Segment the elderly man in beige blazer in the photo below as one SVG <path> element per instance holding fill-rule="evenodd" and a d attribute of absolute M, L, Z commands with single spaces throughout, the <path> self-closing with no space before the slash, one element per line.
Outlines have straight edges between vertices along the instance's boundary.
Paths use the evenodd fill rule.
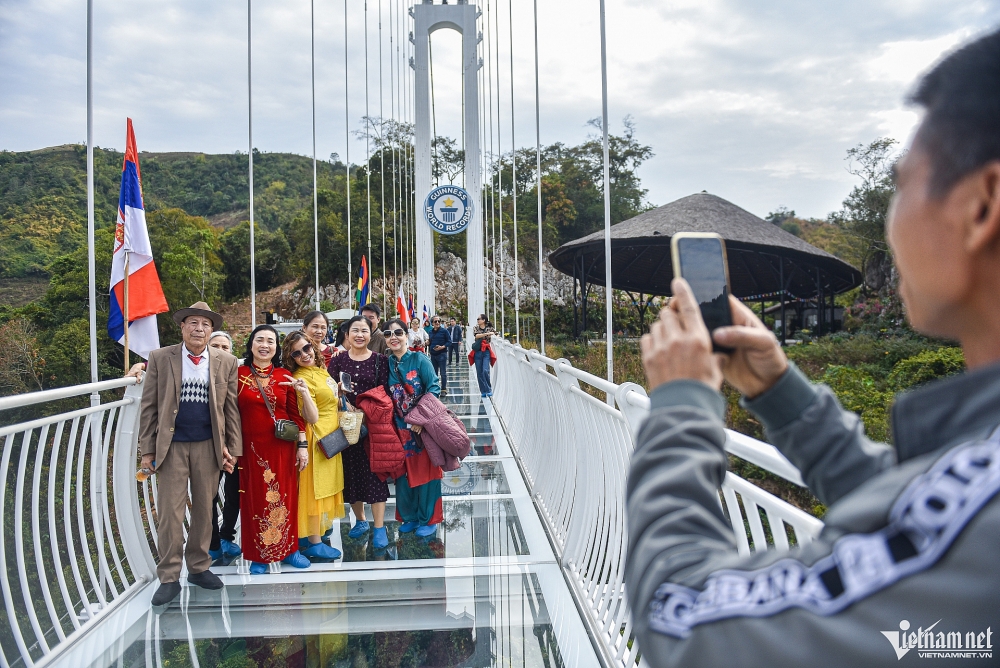
<path fill-rule="evenodd" d="M 211 537 L 212 503 L 218 487 L 220 470 L 231 471 L 242 450 L 241 428 L 237 402 L 238 362 L 235 356 L 207 346 L 212 330 L 222 329 L 222 317 L 202 301 L 172 314 L 181 329 L 183 343 L 152 351 L 148 357 L 140 414 L 139 444 L 143 466 L 157 472 L 158 501 L 156 505 L 159 561 L 157 573 L 160 584 L 151 601 L 155 607 L 166 606 L 180 593 L 181 556 L 187 557 L 188 582 L 209 589 L 221 589 L 223 582 L 209 570 L 211 559 L 208 553 Z M 183 527 L 189 484 L 191 502 L 188 541 L 185 552 Z"/>

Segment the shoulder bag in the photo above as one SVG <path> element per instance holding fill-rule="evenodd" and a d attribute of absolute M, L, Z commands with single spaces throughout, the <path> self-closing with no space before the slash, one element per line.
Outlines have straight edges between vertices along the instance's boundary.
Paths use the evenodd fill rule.
<path fill-rule="evenodd" d="M 266 393 L 258 375 L 253 369 L 251 369 L 257 385 L 266 407 L 274 423 L 274 436 L 281 440 L 293 442 L 298 440 L 299 427 L 294 421 L 283 419 L 276 419 L 275 412 Z"/>

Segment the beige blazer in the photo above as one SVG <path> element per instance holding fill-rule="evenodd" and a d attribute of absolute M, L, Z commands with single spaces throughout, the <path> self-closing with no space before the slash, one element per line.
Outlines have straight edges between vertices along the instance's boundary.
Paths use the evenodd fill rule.
<path fill-rule="evenodd" d="M 155 453 L 157 465 L 164 462 L 172 442 L 182 380 L 182 343 L 152 351 L 148 358 L 140 411 L 139 449 L 142 455 Z M 238 359 L 231 354 L 208 347 L 209 373 L 209 397 L 211 421 L 216 458 L 220 471 L 223 465 L 223 443 L 232 456 L 242 455 L 242 441 L 240 417 L 237 401 L 238 383 Z"/>

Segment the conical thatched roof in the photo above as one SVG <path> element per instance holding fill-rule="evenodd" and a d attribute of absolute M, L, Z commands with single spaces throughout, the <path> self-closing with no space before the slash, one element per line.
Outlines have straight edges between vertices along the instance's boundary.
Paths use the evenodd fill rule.
<path fill-rule="evenodd" d="M 786 294 L 805 299 L 817 295 L 821 286 L 824 295 L 842 292 L 861 284 L 861 274 L 853 266 L 735 205 L 715 195 L 700 193 L 685 197 L 612 226 L 612 281 L 614 288 L 649 294 L 669 295 L 673 270 L 670 255 L 670 238 L 677 232 L 716 232 L 726 240 L 732 291 L 738 297 L 749 297 L 780 292 L 783 274 Z M 587 283 L 603 284 L 605 280 L 603 231 L 599 231 L 565 244 L 548 256 L 552 265 L 562 272 L 579 277 L 585 274 Z"/>

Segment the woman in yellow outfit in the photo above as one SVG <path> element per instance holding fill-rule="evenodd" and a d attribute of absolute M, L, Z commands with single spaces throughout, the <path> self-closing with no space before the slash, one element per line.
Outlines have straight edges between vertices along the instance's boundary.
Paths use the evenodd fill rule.
<path fill-rule="evenodd" d="M 299 473 L 298 496 L 298 530 L 300 552 L 314 562 L 329 562 L 341 558 L 340 551 L 322 542 L 321 536 L 332 528 L 334 519 L 344 517 L 344 472 L 340 453 L 328 459 L 318 441 L 339 428 L 337 385 L 322 366 L 317 365 L 317 354 L 311 341 L 301 331 L 288 334 L 283 344 L 283 363 L 293 376 L 304 381 L 318 410 L 318 421 L 307 425 L 307 435 L 310 454 L 308 466 Z"/>

